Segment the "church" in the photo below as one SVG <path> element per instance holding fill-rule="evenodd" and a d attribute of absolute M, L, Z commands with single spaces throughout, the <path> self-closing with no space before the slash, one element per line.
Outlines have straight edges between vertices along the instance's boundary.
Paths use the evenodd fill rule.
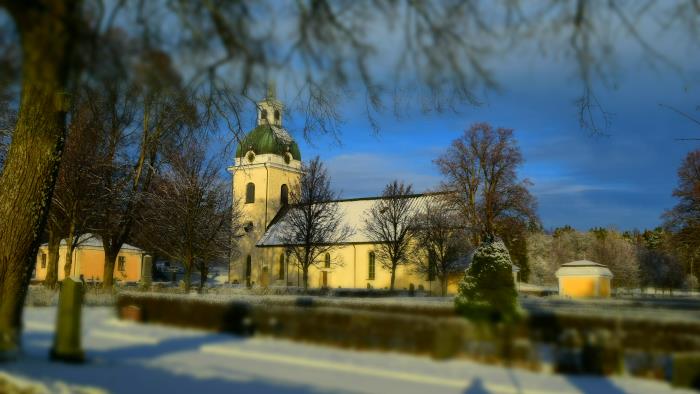
<path fill-rule="evenodd" d="M 303 286 L 301 270 L 286 251 L 285 246 L 279 236 L 289 198 L 289 189 L 298 182 L 301 174 L 301 153 L 298 145 L 283 126 L 283 104 L 275 98 L 274 88 L 268 90 L 267 97 L 257 104 L 256 126 L 242 139 L 237 148 L 234 163 L 228 170 L 232 175 L 232 192 L 241 212 L 242 234 L 237 241 L 238 257 L 231 261 L 229 267 L 229 282 L 263 287 L 282 286 Z M 337 200 L 344 224 L 353 230 L 353 234 L 338 244 L 318 262 L 309 268 L 309 288 L 360 288 L 389 289 L 391 273 L 383 268 L 377 259 L 374 242 L 366 236 L 363 230 L 363 219 L 365 214 L 380 197 Z M 436 277 L 414 272 L 410 266 L 400 265 L 396 271 L 395 289 L 421 288 L 435 293 L 440 291 L 441 285 Z M 448 293 L 456 293 L 458 277 L 448 282 Z M 415 195 L 416 199 L 427 199 L 429 195 Z"/>

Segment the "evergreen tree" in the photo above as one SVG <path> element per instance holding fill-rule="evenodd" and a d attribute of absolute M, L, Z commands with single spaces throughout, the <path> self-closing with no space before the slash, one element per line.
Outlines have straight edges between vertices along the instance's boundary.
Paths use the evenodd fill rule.
<path fill-rule="evenodd" d="M 471 319 L 498 321 L 507 321 L 516 317 L 517 313 L 516 299 L 517 295 L 512 275 L 512 266 L 509 253 L 505 245 L 501 240 L 493 239 L 488 239 L 475 250 L 471 263 L 459 285 L 459 293 L 455 300 L 455 305 L 458 312 Z"/>

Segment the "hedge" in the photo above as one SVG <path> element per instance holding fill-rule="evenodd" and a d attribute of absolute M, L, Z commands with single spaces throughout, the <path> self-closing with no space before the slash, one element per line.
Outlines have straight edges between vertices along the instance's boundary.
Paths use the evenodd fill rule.
<path fill-rule="evenodd" d="M 194 295 L 170 295 L 139 293 L 121 293 L 116 301 L 119 317 L 141 321 L 231 333 L 246 336 L 257 334 L 358 349 L 386 350 L 429 355 L 436 358 L 467 357 L 487 362 L 504 363 L 536 370 L 540 368 L 540 358 L 537 350 L 544 344 L 552 345 L 555 352 L 554 369 L 561 372 L 576 373 L 613 374 L 626 370 L 634 375 L 658 378 L 670 378 L 663 373 L 674 354 L 681 352 L 700 351 L 700 321 L 653 321 L 646 319 L 600 317 L 539 311 L 527 314 L 512 326 L 475 324 L 455 314 L 454 309 L 444 304 L 373 302 L 313 297 L 241 297 L 232 301 L 227 299 L 214 300 Z M 680 360 L 677 365 L 690 364 Z"/>

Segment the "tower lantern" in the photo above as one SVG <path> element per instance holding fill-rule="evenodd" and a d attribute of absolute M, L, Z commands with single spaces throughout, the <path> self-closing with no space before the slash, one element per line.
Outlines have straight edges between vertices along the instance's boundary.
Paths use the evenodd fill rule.
<path fill-rule="evenodd" d="M 264 99 L 257 103 L 258 110 L 257 125 L 270 125 L 280 127 L 282 127 L 282 114 L 284 107 L 282 103 L 276 99 L 276 87 L 274 82 L 269 82 L 267 89 L 267 94 Z"/>

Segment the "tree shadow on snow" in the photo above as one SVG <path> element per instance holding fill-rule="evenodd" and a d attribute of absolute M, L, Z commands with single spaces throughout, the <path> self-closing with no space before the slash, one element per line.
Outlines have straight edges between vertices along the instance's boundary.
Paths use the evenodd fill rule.
<path fill-rule="evenodd" d="M 86 364 L 69 364 L 48 361 L 48 349 L 35 347 L 28 350 L 22 358 L 16 362 L 3 365 L 3 369 L 10 373 L 15 373 L 28 378 L 47 382 L 60 381 L 73 385 L 97 387 L 113 393 L 156 393 L 160 392 L 187 393 L 270 393 L 293 394 L 323 391 L 311 386 L 280 381 L 261 376 L 249 371 L 236 371 L 226 367 L 228 360 L 222 359 L 221 363 L 210 362 L 202 368 L 191 366 L 188 370 L 188 356 L 195 354 L 206 359 L 207 355 L 198 352 L 202 345 L 215 345 L 221 342 L 243 341 L 245 339 L 224 335 L 205 335 L 201 336 L 168 339 L 152 345 L 138 345 L 106 350 L 88 350 Z M 29 345 L 34 341 L 52 340 L 52 333 L 25 333 L 23 342 Z M 163 363 L 158 357 L 167 357 L 167 362 Z M 197 352 L 180 355 L 181 352 Z"/>
<path fill-rule="evenodd" d="M 483 383 L 481 379 L 479 378 L 475 378 L 472 382 L 470 386 L 465 390 L 463 394 L 489 394 L 490 392 L 485 388 Z"/>
<path fill-rule="evenodd" d="M 604 376 L 584 375 L 580 375 L 576 376 L 572 375 L 566 375 L 567 381 L 581 392 L 584 393 L 618 394 L 623 394 L 626 392 L 617 386 L 609 379 Z"/>

